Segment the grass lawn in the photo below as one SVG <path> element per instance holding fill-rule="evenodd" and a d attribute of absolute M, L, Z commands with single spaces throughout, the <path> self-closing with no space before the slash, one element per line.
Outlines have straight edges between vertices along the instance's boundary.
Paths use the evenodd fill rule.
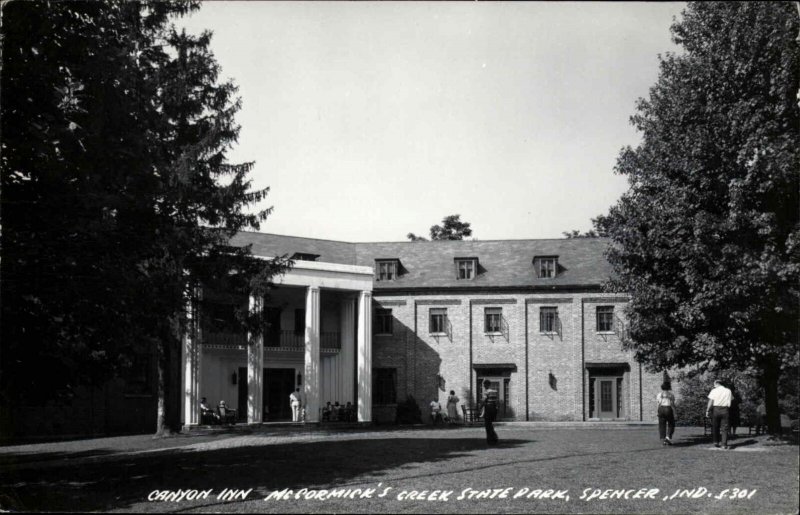
<path fill-rule="evenodd" d="M 35 447 L 0 448 L 0 507 L 37 511 L 67 510 L 259 512 L 563 513 L 690 513 L 798 513 L 798 446 L 790 445 L 767 446 L 763 437 L 740 436 L 730 451 L 714 450 L 698 428 L 679 428 L 674 447 L 661 447 L 655 428 L 605 429 L 536 429 L 506 426 L 498 428 L 501 446 L 488 448 L 483 439 L 483 428 L 313 431 L 231 433 L 214 438 L 209 435 L 175 439 L 171 448 L 162 441 L 148 449 L 109 448 L 97 453 L 65 443 L 60 453 Z M 205 499 L 148 502 L 152 491 L 177 490 L 213 490 Z M 252 490 L 244 500 L 221 501 L 217 498 L 224 488 Z M 356 498 L 304 499 L 305 494 L 336 490 Z M 300 499 L 266 499 L 271 493 L 286 489 L 303 492 Z M 437 489 L 446 500 L 407 499 L 410 492 L 427 492 L 427 498 Z M 537 499 L 546 490 L 561 491 L 561 499 Z M 669 496 L 685 488 L 692 496 Z M 365 489 L 376 489 L 371 495 L 360 498 Z"/>

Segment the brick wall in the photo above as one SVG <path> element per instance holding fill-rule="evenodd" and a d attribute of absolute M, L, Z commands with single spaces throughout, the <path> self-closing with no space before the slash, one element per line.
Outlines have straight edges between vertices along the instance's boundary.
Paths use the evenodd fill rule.
<path fill-rule="evenodd" d="M 448 392 L 453 389 L 465 405 L 474 404 L 477 376 L 483 374 L 481 366 L 500 365 L 510 381 L 507 418 L 518 420 L 578 421 L 589 418 L 589 372 L 585 363 L 617 365 L 624 379 L 620 393 L 623 418 L 631 420 L 654 420 L 654 411 L 647 403 L 658 391 L 662 376 L 641 371 L 631 352 L 623 351 L 620 336 L 625 298 L 609 294 L 592 293 L 538 294 L 468 293 L 457 292 L 432 295 L 414 294 L 391 295 L 376 292 L 374 308 L 392 309 L 394 334 L 373 336 L 373 367 L 395 368 L 397 372 L 397 401 L 402 402 L 409 394 L 415 398 L 426 422 L 430 422 L 429 403 L 436 399 L 445 409 Z M 446 309 L 449 326 L 448 335 L 429 334 L 430 309 Z M 615 332 L 597 332 L 597 306 L 614 306 Z M 485 308 L 500 308 L 504 322 L 501 334 L 490 334 L 485 331 Z M 552 333 L 540 331 L 540 313 L 542 308 L 557 308 L 559 329 Z M 382 419 L 391 418 L 381 406 Z M 470 327 L 472 341 L 470 357 Z"/>

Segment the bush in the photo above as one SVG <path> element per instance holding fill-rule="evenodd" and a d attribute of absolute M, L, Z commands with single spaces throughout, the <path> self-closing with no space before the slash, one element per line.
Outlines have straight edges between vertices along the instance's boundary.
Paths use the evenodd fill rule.
<path fill-rule="evenodd" d="M 409 424 L 420 423 L 422 422 L 421 415 L 421 411 L 416 401 L 413 396 L 408 395 L 405 401 L 397 404 L 396 423 L 399 424 Z"/>
<path fill-rule="evenodd" d="M 708 401 L 707 395 L 713 387 L 714 380 L 719 379 L 726 387 L 730 388 L 739 399 L 740 419 L 742 425 L 749 420 L 755 420 L 758 405 L 763 401 L 763 394 L 756 378 L 744 372 L 734 371 L 724 371 L 711 374 L 701 374 L 683 373 L 679 375 L 680 387 L 680 399 L 676 407 L 677 417 L 676 424 L 684 426 L 702 426 Z"/>

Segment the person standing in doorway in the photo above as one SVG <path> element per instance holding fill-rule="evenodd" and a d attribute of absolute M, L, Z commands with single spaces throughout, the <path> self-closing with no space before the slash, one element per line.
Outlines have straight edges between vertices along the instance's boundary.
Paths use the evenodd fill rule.
<path fill-rule="evenodd" d="M 672 438 L 675 427 L 675 399 L 674 395 L 671 391 L 671 384 L 668 380 L 661 384 L 661 391 L 657 395 L 657 411 L 659 426 L 659 435 L 663 445 L 672 445 Z"/>
<path fill-rule="evenodd" d="M 712 417 L 712 430 L 714 445 L 718 449 L 720 446 L 720 438 L 723 449 L 728 449 L 727 441 L 728 439 L 729 413 L 732 397 L 731 391 L 723 385 L 720 380 L 714 380 L 714 387 L 708 395 L 708 401 L 706 413 L 706 417 Z"/>
<path fill-rule="evenodd" d="M 296 390 L 290 394 L 290 404 L 292 411 L 292 422 L 299 422 L 300 420 L 301 398 L 300 389 L 296 387 Z"/>
<path fill-rule="evenodd" d="M 484 419 L 487 443 L 489 445 L 496 445 L 499 440 L 498 436 L 493 427 L 493 423 L 497 416 L 497 406 L 499 395 L 498 391 L 491 388 L 491 381 L 487 379 L 483 383 L 483 394 L 481 415 Z"/>

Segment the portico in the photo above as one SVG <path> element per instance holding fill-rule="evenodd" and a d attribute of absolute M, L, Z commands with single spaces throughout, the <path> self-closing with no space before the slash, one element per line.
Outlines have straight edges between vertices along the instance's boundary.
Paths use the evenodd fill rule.
<path fill-rule="evenodd" d="M 372 345 L 371 314 L 373 269 L 369 267 L 312 261 L 296 261 L 291 270 L 273 279 L 276 287 L 266 299 L 251 297 L 247 299 L 221 296 L 218 319 L 247 302 L 251 308 L 260 307 L 270 326 L 262 335 L 227 332 L 212 324 L 204 324 L 197 308 L 191 310 L 191 325 L 184 342 L 184 418 L 186 426 L 200 423 L 198 406 L 201 398 L 206 396 L 213 407 L 222 399 L 231 407 L 239 409 L 239 420 L 251 423 L 286 419 L 283 403 L 288 407 L 288 394 L 298 387 L 302 393 L 306 422 L 319 422 L 321 405 L 328 401 L 351 402 L 357 407 L 357 421 L 371 422 L 371 363 Z"/>

